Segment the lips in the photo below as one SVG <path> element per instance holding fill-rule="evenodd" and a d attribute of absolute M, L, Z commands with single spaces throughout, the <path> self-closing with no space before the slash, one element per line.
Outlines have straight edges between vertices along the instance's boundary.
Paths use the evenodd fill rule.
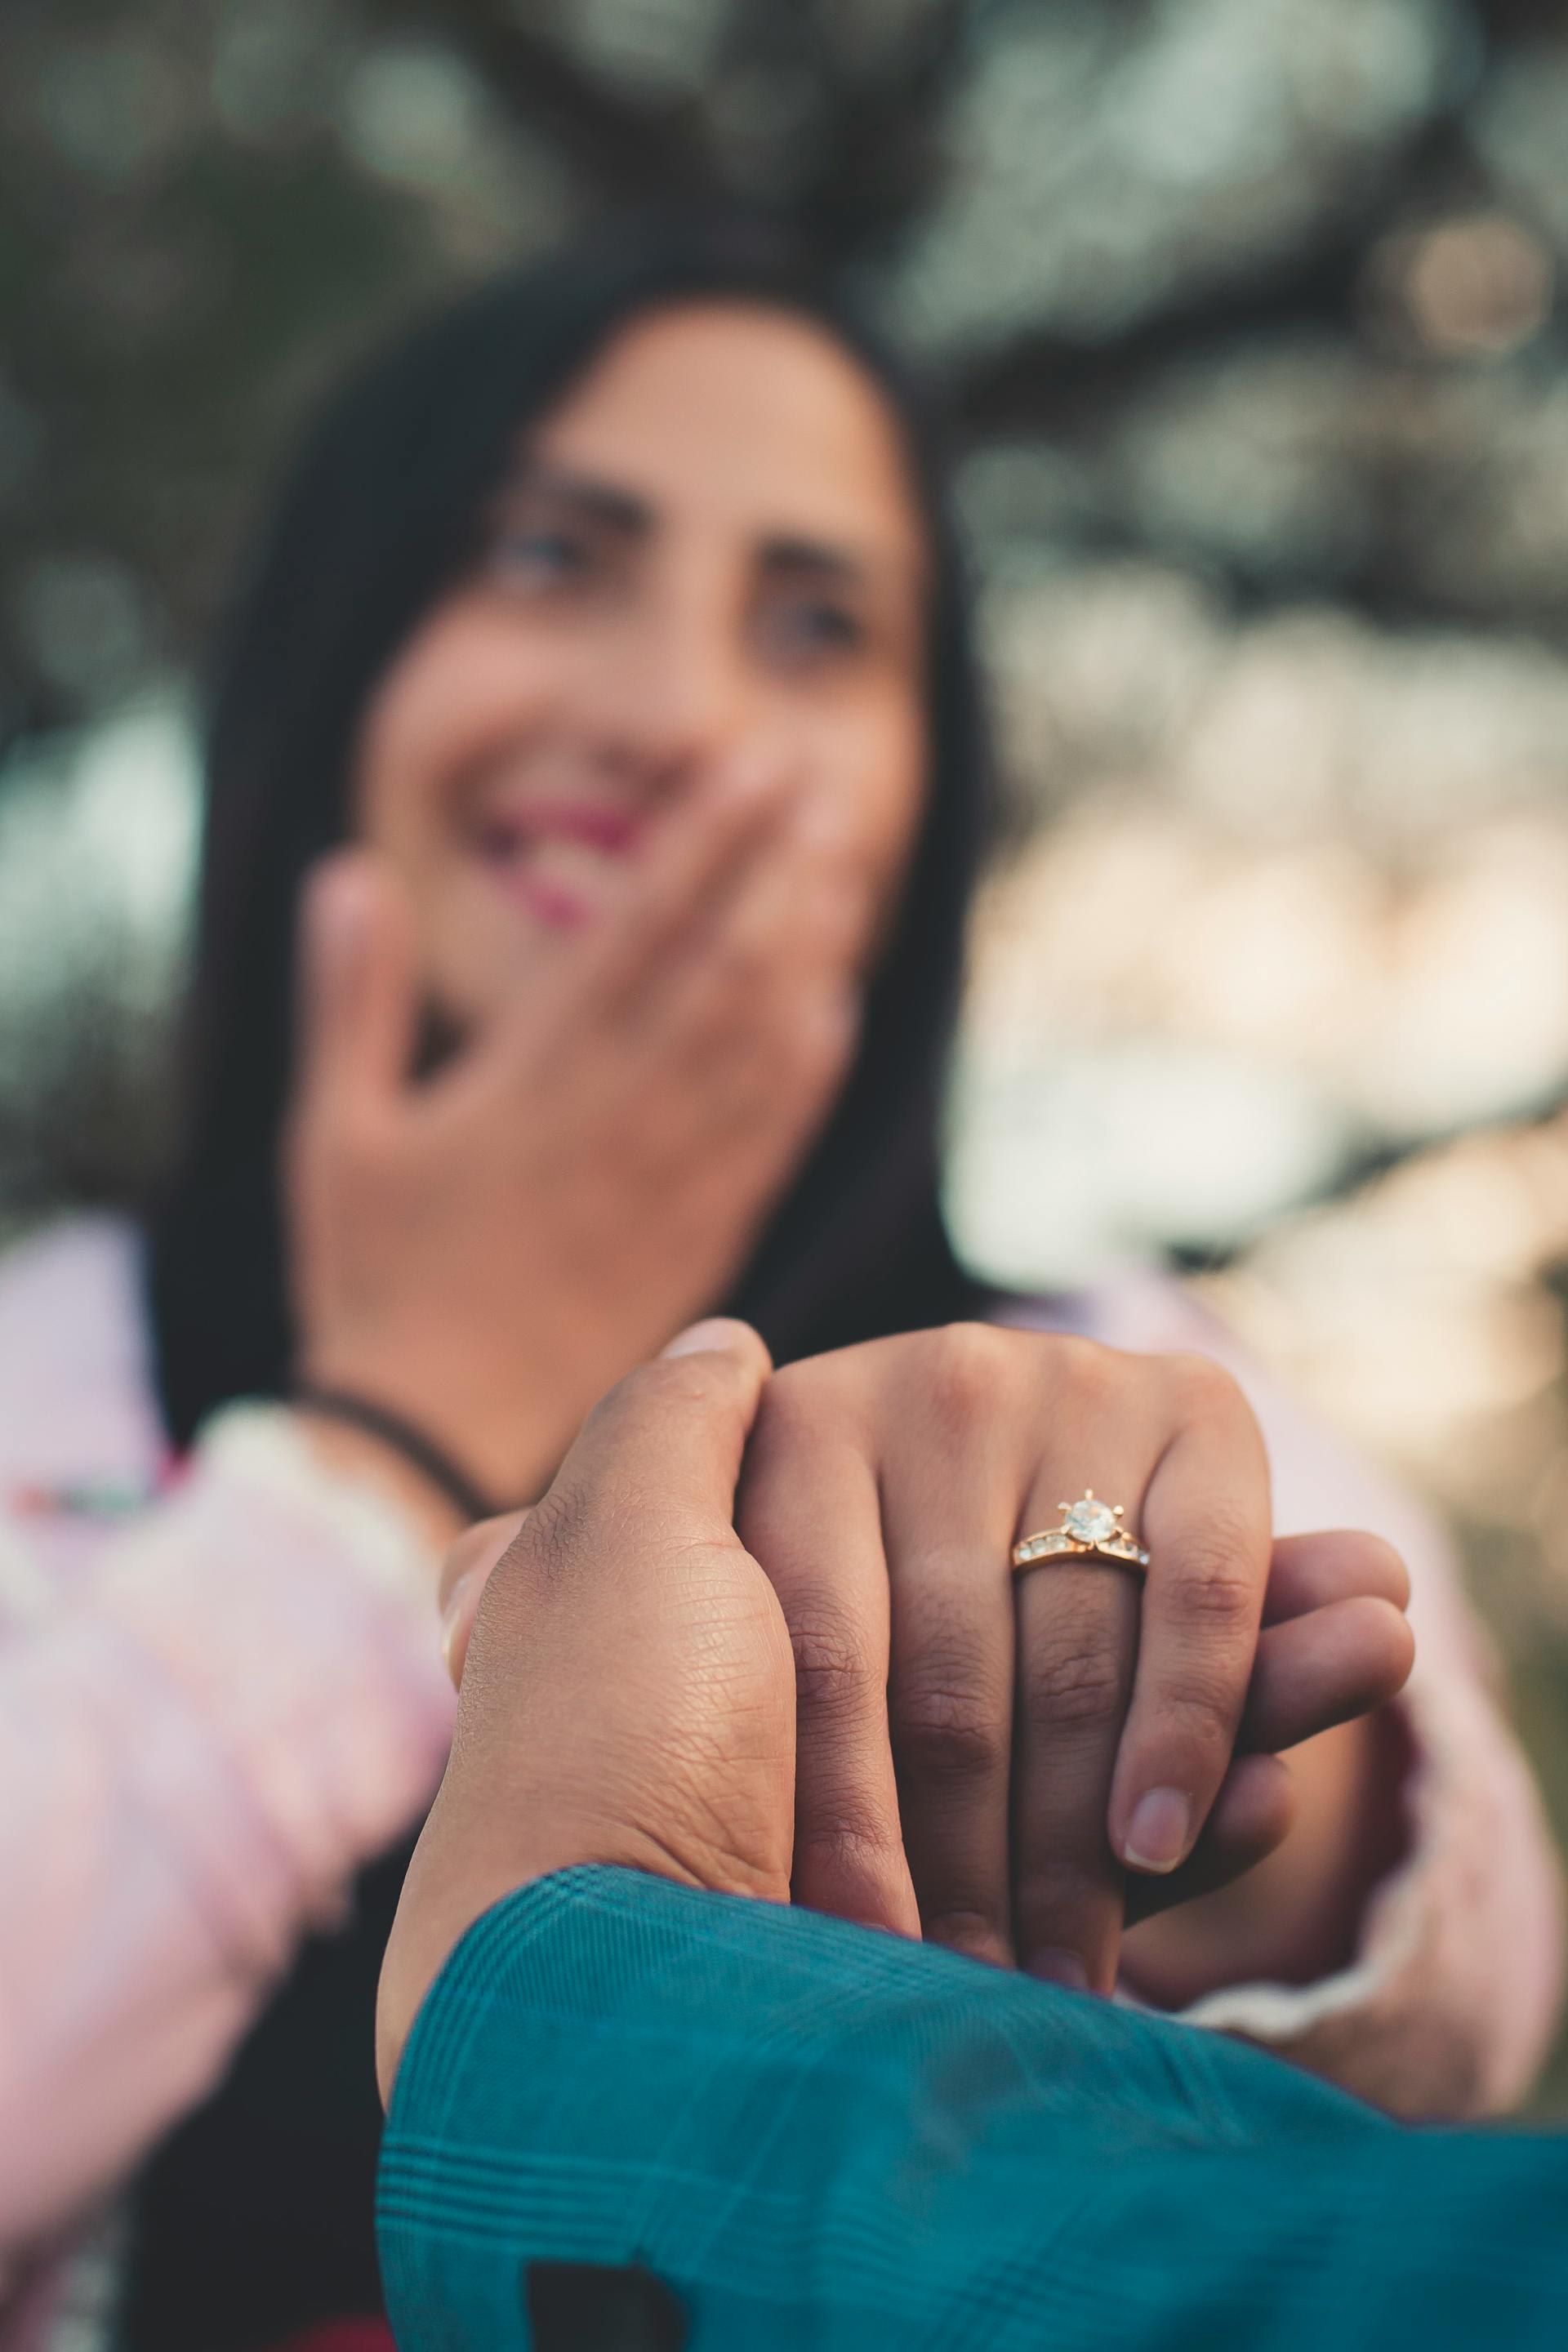
<path fill-rule="evenodd" d="M 477 854 L 495 881 L 515 903 L 549 929 L 573 929 L 593 918 L 620 866 L 633 856 L 642 829 L 638 815 L 620 805 L 574 802 L 554 803 L 533 801 L 493 807 L 480 814 L 473 835 Z"/>

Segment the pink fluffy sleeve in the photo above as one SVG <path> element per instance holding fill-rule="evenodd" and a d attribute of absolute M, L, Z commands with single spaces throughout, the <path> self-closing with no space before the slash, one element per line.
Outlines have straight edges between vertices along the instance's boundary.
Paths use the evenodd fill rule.
<path fill-rule="evenodd" d="M 212 2084 L 303 1932 L 332 1918 L 354 1868 L 415 1821 L 432 1792 L 446 1756 L 454 1701 L 438 1655 L 431 1563 L 375 1499 L 322 1476 L 280 1408 L 237 1407 L 213 1424 L 178 1492 L 109 1539 L 55 1603 L 0 1642 L 0 1869 L 8 1925 L 0 1943 L 0 2304 L 25 2255 L 48 2240 Z M 3 1536 L 15 1570 L 27 1547 L 26 1522 L 15 1520 Z"/>

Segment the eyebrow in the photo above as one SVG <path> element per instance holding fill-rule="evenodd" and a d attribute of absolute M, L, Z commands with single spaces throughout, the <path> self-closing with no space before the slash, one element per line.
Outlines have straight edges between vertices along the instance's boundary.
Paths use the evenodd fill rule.
<path fill-rule="evenodd" d="M 503 487 L 502 497 L 534 491 L 558 497 L 624 538 L 643 540 L 650 537 L 658 527 L 658 509 L 641 495 L 595 476 L 531 458 L 522 464 Z M 835 578 L 846 585 L 867 585 L 876 572 L 889 568 L 849 547 L 792 530 L 765 533 L 758 546 L 764 567 L 776 572 L 808 572 Z"/>
<path fill-rule="evenodd" d="M 601 478 L 529 458 L 510 476 L 502 488 L 502 498 L 536 490 L 560 498 L 627 537 L 647 537 L 655 527 L 656 514 L 647 501 L 630 491 Z"/>

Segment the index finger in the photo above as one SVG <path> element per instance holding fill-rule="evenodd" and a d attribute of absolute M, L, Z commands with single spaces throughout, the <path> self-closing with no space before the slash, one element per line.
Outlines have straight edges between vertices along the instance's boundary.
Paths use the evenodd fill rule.
<path fill-rule="evenodd" d="M 626 876 L 625 886 L 569 943 L 561 960 L 559 990 L 525 992 L 500 1014 L 446 1083 L 447 1090 L 510 1101 L 521 1073 L 534 1080 L 538 1050 L 552 1042 L 574 1053 L 582 1022 L 616 1027 L 646 1009 L 651 982 L 679 959 L 676 951 L 777 835 L 784 804 L 783 770 L 754 764 L 691 788 L 683 804 L 662 814 L 645 859 Z"/>
<path fill-rule="evenodd" d="M 1118 1752 L 1108 1815 L 1110 1843 L 1129 1868 L 1163 1874 L 1179 1867 L 1191 1853 L 1229 1766 L 1252 1671 L 1271 1552 L 1271 1501 L 1267 1457 L 1256 1422 L 1235 1381 L 1205 1359 L 1194 1358 L 1181 1370 L 1180 1420 L 1145 1492 L 1142 1540 L 1149 1552 L 1132 1699 Z"/>
<path fill-rule="evenodd" d="M 593 1002 L 617 1009 L 640 1004 L 649 971 L 686 939 L 711 900 L 722 896 L 736 876 L 776 837 L 785 817 L 787 770 L 775 759 L 752 759 L 691 790 L 687 803 L 662 816 L 646 860 L 623 899 L 584 942 L 581 985 Z"/>
<path fill-rule="evenodd" d="M 411 919 L 406 898 L 387 866 L 366 850 L 353 848 L 334 853 L 313 867 L 301 892 L 297 991 L 297 1056 L 301 1099 L 339 1108 L 376 1106 L 405 1084 L 412 1058 L 417 995 Z"/>

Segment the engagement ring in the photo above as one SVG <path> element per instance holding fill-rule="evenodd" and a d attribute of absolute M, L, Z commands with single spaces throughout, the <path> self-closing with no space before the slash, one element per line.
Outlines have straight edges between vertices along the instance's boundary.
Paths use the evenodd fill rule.
<path fill-rule="evenodd" d="M 1096 1558 L 1141 1570 L 1147 1569 L 1150 1555 L 1121 1524 L 1124 1507 L 1107 1505 L 1089 1488 L 1080 1501 L 1058 1505 L 1064 1515 L 1059 1527 L 1026 1536 L 1014 1545 L 1011 1555 L 1013 1570 L 1021 1570 L 1051 1558 Z"/>

